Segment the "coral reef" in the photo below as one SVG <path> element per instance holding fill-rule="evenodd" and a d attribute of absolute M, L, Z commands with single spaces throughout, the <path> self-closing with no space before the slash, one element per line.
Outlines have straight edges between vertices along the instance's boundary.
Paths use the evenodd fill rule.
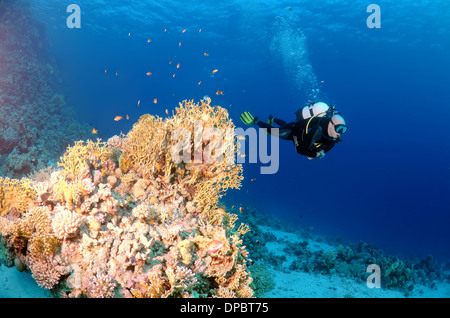
<path fill-rule="evenodd" d="M 392 256 L 375 246 L 362 241 L 358 242 L 343 242 L 339 239 L 335 239 L 312 235 L 310 229 L 304 229 L 291 223 L 284 223 L 278 218 L 244 205 L 245 214 L 240 215 L 240 221 L 249 225 L 252 230 L 252 235 L 245 236 L 243 240 L 255 263 L 248 267 L 253 279 L 252 285 L 257 296 L 263 296 L 267 286 L 265 279 L 260 279 L 261 266 L 270 272 L 272 267 L 285 272 L 299 271 L 323 275 L 337 275 L 347 278 L 351 278 L 365 285 L 369 274 L 366 270 L 368 265 L 375 264 L 380 265 L 381 283 L 382 288 L 401 291 L 405 296 L 409 296 L 417 285 L 426 286 L 430 288 L 437 288 L 437 282 L 449 281 L 449 266 L 444 266 L 440 264 L 430 256 L 420 259 L 401 258 L 397 256 Z M 272 229 L 278 228 L 282 229 L 283 233 L 287 231 L 298 237 L 297 241 L 286 240 L 278 238 L 270 231 L 260 230 L 265 227 Z M 267 249 L 267 244 L 275 244 L 279 246 L 283 246 L 282 253 L 275 254 Z"/>
<path fill-rule="evenodd" d="M 3 209 L 0 218 L 0 238 L 3 263 L 11 267 L 15 263 L 30 271 L 39 285 L 62 297 L 253 297 L 252 279 L 247 268 L 248 254 L 242 240 L 251 227 L 238 222 L 237 216 L 218 206 L 218 200 L 228 189 L 239 188 L 242 177 L 242 167 L 232 162 L 222 160 L 194 163 L 176 161 L 173 150 L 178 139 L 173 136 L 180 127 L 186 134 L 195 135 L 195 120 L 202 120 L 205 127 L 234 128 L 226 110 L 218 106 L 210 106 L 210 100 L 203 100 L 198 104 L 188 100 L 181 103 L 172 116 L 164 119 L 144 114 L 127 135 L 116 136 L 106 143 L 99 141 L 79 141 L 68 147 L 58 164 L 59 168 L 36 174 L 37 180 L 25 179 L 21 181 L 4 179 L 2 202 Z M 13 208 L 12 197 L 7 194 L 13 192 L 33 193 Z M 232 156 L 235 144 L 234 138 L 230 147 L 218 148 L 216 154 Z M 210 142 L 200 144 L 200 150 L 193 147 L 189 150 L 205 152 Z M 11 182 L 19 186 L 11 188 Z"/>
<path fill-rule="evenodd" d="M 68 144 L 74 140 L 87 138 L 91 129 L 78 123 L 72 108 L 66 105 L 65 97 L 61 94 L 58 81 L 58 73 L 46 51 L 49 46 L 43 25 L 35 19 L 26 3 L 18 1 L 2 1 L 0 5 L 1 20 L 0 27 L 0 157 L 0 175 L 12 178 L 20 178 L 43 168 L 56 161 Z"/>

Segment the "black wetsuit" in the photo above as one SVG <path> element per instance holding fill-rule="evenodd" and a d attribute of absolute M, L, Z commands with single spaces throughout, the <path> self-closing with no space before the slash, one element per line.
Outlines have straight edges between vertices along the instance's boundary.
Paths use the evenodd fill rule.
<path fill-rule="evenodd" d="M 327 133 L 329 120 L 325 117 L 315 117 L 310 121 L 307 134 L 306 132 L 306 127 L 309 119 L 296 122 L 287 123 L 281 119 L 273 118 L 274 123 L 280 126 L 279 129 L 279 138 L 293 141 L 297 152 L 301 154 L 312 158 L 316 158 L 318 152 L 323 150 L 325 153 L 332 149 L 337 142 L 340 142 L 340 139 L 336 139 L 329 137 Z M 259 121 L 258 120 L 257 125 L 262 128 L 266 128 L 269 134 L 271 134 L 271 129 L 277 127 L 272 127 L 270 124 Z"/>

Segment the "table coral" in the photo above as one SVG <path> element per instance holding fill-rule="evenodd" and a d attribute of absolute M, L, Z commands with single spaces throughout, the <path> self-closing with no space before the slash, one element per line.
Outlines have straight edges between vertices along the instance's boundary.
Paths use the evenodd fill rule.
<path fill-rule="evenodd" d="M 237 216 L 217 207 L 218 198 L 231 188 L 239 188 L 242 177 L 242 166 L 228 161 L 209 161 L 190 166 L 185 162 L 176 162 L 172 149 L 175 143 L 171 136 L 178 127 L 189 130 L 193 136 L 198 132 L 194 126 L 196 120 L 203 120 L 205 126 L 229 129 L 234 127 L 226 110 L 218 106 L 211 106 L 209 100 L 198 102 L 188 101 L 182 102 L 171 117 L 164 119 L 149 115 L 143 115 L 126 136 L 114 137 L 113 142 L 104 143 L 100 141 L 77 142 L 69 146 L 59 162 L 60 170 L 53 171 L 45 181 L 6 181 L 37 191 L 20 206 L 21 212 L 15 209 L 3 209 L 0 218 L 0 241 L 3 245 L 4 255 L 10 266 L 16 258 L 31 271 L 37 283 L 61 296 L 76 297 L 251 297 L 253 292 L 250 286 L 252 280 L 247 269 L 248 252 L 242 242 L 242 236 L 249 231 L 249 227 L 241 224 L 236 230 Z M 6 195 L 12 189 L 4 185 L 0 197 L 3 206 L 11 206 L 13 197 Z M 126 172 L 119 166 L 124 154 L 129 158 Z M 231 147 L 223 148 L 223 155 L 229 156 Z M 202 151 L 209 143 L 201 143 Z"/>

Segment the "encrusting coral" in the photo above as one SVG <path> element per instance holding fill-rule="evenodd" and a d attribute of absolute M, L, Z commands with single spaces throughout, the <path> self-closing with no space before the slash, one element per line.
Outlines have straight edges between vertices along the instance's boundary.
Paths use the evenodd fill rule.
<path fill-rule="evenodd" d="M 58 164 L 62 169 L 51 171 L 38 181 L 1 179 L 0 197 L 2 205 L 0 217 L 0 242 L 3 246 L 1 258 L 6 265 L 29 269 L 39 285 L 65 297 L 252 297 L 254 292 L 249 286 L 252 280 L 247 269 L 248 252 L 242 242 L 242 236 L 251 229 L 242 223 L 236 230 L 237 215 L 228 213 L 218 206 L 218 200 L 228 189 L 239 188 L 242 178 L 242 167 L 233 161 L 235 153 L 234 126 L 225 108 L 210 105 L 210 99 L 199 102 L 183 101 L 170 118 L 164 119 L 149 115 L 142 116 L 127 135 L 115 136 L 106 143 L 99 141 L 77 142 L 68 148 Z M 214 136 L 202 133 L 210 128 L 216 130 Z M 20 196 L 11 196 L 7 193 L 20 193 Z"/>

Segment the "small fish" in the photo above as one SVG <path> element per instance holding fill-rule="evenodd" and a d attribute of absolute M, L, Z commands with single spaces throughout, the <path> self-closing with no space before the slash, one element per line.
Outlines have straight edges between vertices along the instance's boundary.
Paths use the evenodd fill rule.
<path fill-rule="evenodd" d="M 240 140 L 246 140 L 246 137 L 242 135 L 237 135 L 236 138 Z"/>
<path fill-rule="evenodd" d="M 173 77 L 177 76 L 175 75 L 177 74 L 173 74 Z"/>
<path fill-rule="evenodd" d="M 166 114 L 169 114 L 169 112 L 167 108 L 165 111 Z"/>
<path fill-rule="evenodd" d="M 118 72 L 116 72 L 115 75 L 118 76 Z"/>
<path fill-rule="evenodd" d="M 221 241 L 213 240 L 207 244 L 206 248 L 208 253 L 216 253 L 219 249 L 223 247 L 224 245 Z"/>
<path fill-rule="evenodd" d="M 172 64 L 172 61 L 169 61 L 169 64 Z"/>
<path fill-rule="evenodd" d="M 97 134 L 98 132 L 99 131 L 94 128 L 92 130 L 93 135 L 94 134 Z"/>
<path fill-rule="evenodd" d="M 212 72 L 212 74 L 216 74 L 214 73 L 218 72 L 218 69 L 214 69 Z"/>
<path fill-rule="evenodd" d="M 129 119 L 129 115 L 127 113 L 126 118 L 128 121 Z"/>
<path fill-rule="evenodd" d="M 253 181 L 252 182 L 256 180 L 255 178 L 254 178 L 249 181 Z"/>
<path fill-rule="evenodd" d="M 167 32 L 167 28 L 165 28 L 164 30 L 165 34 Z"/>
<path fill-rule="evenodd" d="M 152 75 L 152 72 L 147 72 L 146 75 L 148 76 Z"/>
<path fill-rule="evenodd" d="M 184 29 L 183 28 L 182 33 L 185 33 L 186 31 L 186 29 Z"/>
<path fill-rule="evenodd" d="M 205 56 L 209 56 L 209 53 L 205 52 L 202 54 Z"/>
<path fill-rule="evenodd" d="M 216 95 L 223 95 L 223 91 L 217 90 Z"/>
<path fill-rule="evenodd" d="M 128 33 L 129 38 L 131 35 L 131 33 Z"/>
<path fill-rule="evenodd" d="M 116 116 L 114 119 L 114 121 L 120 121 L 122 118 L 122 116 Z"/>
<path fill-rule="evenodd" d="M 234 209 L 234 205 L 230 208 L 233 209 Z"/>
<path fill-rule="evenodd" d="M 105 73 L 107 73 L 107 69 L 105 69 Z"/>
<path fill-rule="evenodd" d="M 246 154 L 242 154 L 241 156 L 242 158 L 246 157 Z"/>
<path fill-rule="evenodd" d="M 199 80 L 198 85 L 200 85 L 202 81 L 200 81 Z"/>
<path fill-rule="evenodd" d="M 198 29 L 200 30 L 197 32 L 201 33 L 202 31 L 202 29 Z"/>
<path fill-rule="evenodd" d="M 138 100 L 137 105 L 139 108 L 140 104 L 140 100 Z"/>
<path fill-rule="evenodd" d="M 241 206 L 239 209 L 240 213 L 242 213 L 243 209 Z"/>
<path fill-rule="evenodd" d="M 178 63 L 176 67 L 178 70 L 180 66 L 180 63 Z"/>
<path fill-rule="evenodd" d="M 323 79 L 321 82 L 322 83 L 324 83 Z"/>
<path fill-rule="evenodd" d="M 179 44 L 179 47 L 181 47 L 182 42 L 180 40 Z"/>
<path fill-rule="evenodd" d="M 148 39 L 147 42 L 150 43 L 151 41 L 151 39 Z"/>
<path fill-rule="evenodd" d="M 157 102 L 157 99 L 156 97 L 153 101 L 156 105 Z"/>

